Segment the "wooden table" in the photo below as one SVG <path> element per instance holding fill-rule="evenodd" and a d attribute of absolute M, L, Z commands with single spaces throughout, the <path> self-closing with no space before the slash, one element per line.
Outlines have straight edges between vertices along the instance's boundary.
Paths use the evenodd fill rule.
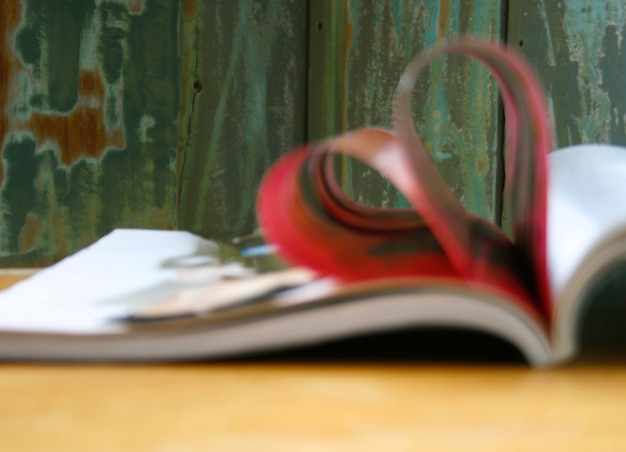
<path fill-rule="evenodd" d="M 368 450 L 411 451 L 415 450 L 512 451 L 522 450 L 607 451 L 626 450 L 626 367 L 617 365 L 601 367 L 580 366 L 539 371 L 522 366 L 476 366 L 409 364 L 317 364 L 243 362 L 188 365 L 78 365 L 0 364 L 0 451 L 35 450 L 57 451 L 82 450 L 183 451 L 204 450 L 249 451 L 303 451 Z M 25 276 L 4 274 L 0 287 Z"/>

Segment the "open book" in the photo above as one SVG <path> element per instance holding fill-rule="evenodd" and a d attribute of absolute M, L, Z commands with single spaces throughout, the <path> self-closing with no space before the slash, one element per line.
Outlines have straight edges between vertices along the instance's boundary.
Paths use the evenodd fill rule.
<path fill-rule="evenodd" d="M 572 357 L 576 352 L 580 321 L 589 293 L 610 270 L 626 261 L 626 149 L 607 145 L 581 145 L 549 153 L 551 141 L 543 92 L 527 64 L 513 52 L 492 43 L 463 39 L 428 50 L 410 63 L 399 85 L 393 131 L 361 129 L 289 152 L 267 173 L 259 193 L 258 216 L 267 245 L 228 244 L 207 240 L 179 231 L 117 230 L 92 245 L 0 294 L 0 358 L 60 360 L 172 360 L 221 357 L 295 347 L 369 333 L 425 326 L 468 328 L 496 335 L 515 345 L 533 365 L 549 365 Z M 467 54 L 483 61 L 499 82 L 506 115 L 507 144 L 505 197 L 513 232 L 510 238 L 499 228 L 465 212 L 438 174 L 420 143 L 411 118 L 411 93 L 420 70 L 434 58 L 447 53 Z M 378 169 L 406 196 L 413 209 L 378 209 L 359 205 L 346 196 L 334 176 L 332 153 L 346 153 Z"/>

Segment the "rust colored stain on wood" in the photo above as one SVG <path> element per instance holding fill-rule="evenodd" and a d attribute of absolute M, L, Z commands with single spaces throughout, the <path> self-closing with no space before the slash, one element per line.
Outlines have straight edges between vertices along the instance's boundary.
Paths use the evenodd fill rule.
<path fill-rule="evenodd" d="M 12 77 L 16 74 L 16 68 L 20 67 L 21 63 L 14 53 L 10 50 L 14 47 L 12 44 L 15 40 L 15 33 L 21 22 L 23 17 L 22 4 L 13 2 L 2 2 L 0 6 L 0 30 L 4 30 L 4 42 L 0 42 L 0 145 L 1 150 L 9 127 L 9 116 L 8 112 L 9 96 L 9 92 L 8 88 Z M 1 158 L 0 161 L 0 186 L 4 178 L 4 171 Z"/>
<path fill-rule="evenodd" d="M 18 244 L 20 252 L 25 252 L 30 250 L 36 245 L 37 241 L 42 229 L 39 219 L 35 214 L 29 213 L 27 216 L 27 220 L 19 236 L 19 240 Z"/>
<path fill-rule="evenodd" d="M 108 149 L 122 150 L 125 146 L 125 136 L 123 123 L 111 130 L 107 128 L 105 120 L 105 86 L 101 72 L 97 69 L 90 71 L 83 71 L 79 74 L 78 91 L 78 99 L 75 107 L 68 113 L 32 111 L 28 118 L 19 118 L 11 114 L 11 110 L 18 102 L 19 94 L 16 89 L 9 90 L 8 87 L 18 87 L 17 78 L 26 73 L 29 79 L 34 80 L 32 71 L 23 65 L 15 50 L 16 34 L 23 20 L 23 5 L 19 2 L 4 2 L 0 10 L 0 27 L 4 32 L 5 42 L 0 47 L 0 106 L 2 110 L 0 117 L 0 146 L 6 141 L 9 131 L 31 133 L 38 143 L 54 143 L 59 151 L 61 162 L 69 166 L 83 156 L 98 158 Z M 139 12 L 143 6 L 143 1 L 129 2 L 129 9 Z M 0 184 L 3 179 L 3 169 L 0 161 Z"/>
<path fill-rule="evenodd" d="M 446 35 L 447 28 L 448 26 L 448 22 L 452 14 L 452 9 L 449 0 L 441 0 L 439 5 L 438 28 L 438 37 L 443 39 Z"/>
<path fill-rule="evenodd" d="M 128 9 L 131 14 L 140 14 L 143 12 L 144 4 L 144 0 L 128 0 Z"/>
<path fill-rule="evenodd" d="M 182 104 L 179 77 L 188 71 L 181 69 L 181 56 L 192 41 L 180 41 L 193 20 L 184 21 L 181 3 L 170 0 L 58 0 L 7 0 L 0 2 L 0 163 L 0 232 L 0 265 L 45 265 L 81 248 L 117 227 L 151 227 L 172 229 L 175 225 L 177 125 L 179 112 Z M 193 11 L 195 0 L 185 0 L 188 14 Z"/>
<path fill-rule="evenodd" d="M 34 112 L 28 120 L 15 122 L 12 126 L 12 130 L 32 132 L 38 143 L 55 142 L 60 154 L 60 159 L 64 164 L 69 165 L 84 156 L 99 158 L 105 150 L 110 149 L 122 150 L 125 146 L 125 136 L 122 122 L 116 129 L 108 130 L 105 123 L 105 87 L 100 71 L 84 71 L 79 74 L 78 91 L 78 99 L 76 107 L 67 114 Z"/>
<path fill-rule="evenodd" d="M 197 0 L 181 0 L 181 5 L 185 20 L 188 20 L 196 17 L 198 10 L 198 4 Z"/>

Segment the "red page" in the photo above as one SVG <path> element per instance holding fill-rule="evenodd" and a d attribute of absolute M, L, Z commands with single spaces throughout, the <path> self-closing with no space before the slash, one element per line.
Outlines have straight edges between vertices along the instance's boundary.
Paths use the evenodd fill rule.
<path fill-rule="evenodd" d="M 395 105 L 393 130 L 360 129 L 291 151 L 270 169 L 261 186 L 257 206 L 260 225 L 267 240 L 277 245 L 278 253 L 291 264 L 310 267 L 322 275 L 332 275 L 348 281 L 409 276 L 502 292 L 535 307 L 549 321 L 551 312 L 546 264 L 546 201 L 547 178 L 546 157 L 552 146 L 544 93 L 533 71 L 523 58 L 513 51 L 495 43 L 465 38 L 436 46 L 413 59 L 400 80 Z M 417 135 L 411 112 L 411 95 L 419 74 L 433 59 L 451 53 L 464 54 L 480 60 L 498 81 L 505 111 L 506 137 L 506 170 L 505 197 L 514 225 L 514 235 L 510 239 L 497 227 L 467 213 L 438 173 Z M 413 209 L 379 209 L 360 205 L 345 195 L 333 175 L 332 156 L 339 152 L 363 161 L 380 172 L 398 188 L 412 205 Z"/>

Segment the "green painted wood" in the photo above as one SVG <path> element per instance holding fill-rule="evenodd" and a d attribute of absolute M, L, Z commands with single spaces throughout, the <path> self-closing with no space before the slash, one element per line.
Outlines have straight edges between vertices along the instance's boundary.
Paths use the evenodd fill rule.
<path fill-rule="evenodd" d="M 528 0 L 511 2 L 509 7 L 508 34 L 510 44 L 517 47 L 531 60 L 544 83 L 549 96 L 552 119 L 555 125 L 555 146 L 560 147 L 578 143 L 599 142 L 626 145 L 626 90 L 624 82 L 624 69 L 626 65 L 626 52 L 623 39 L 626 35 L 626 7 L 623 1 L 607 0 Z"/>
<path fill-rule="evenodd" d="M 501 38 L 504 9 L 499 1 L 401 0 L 353 0 L 344 2 L 313 2 L 311 27 L 312 73 L 323 74 L 323 83 L 315 79 L 309 105 L 309 131 L 314 138 L 361 126 L 390 126 L 393 96 L 400 75 L 412 56 L 441 39 L 469 33 L 490 38 Z M 453 56 L 436 61 L 420 82 L 415 94 L 415 119 L 424 144 L 430 150 L 441 173 L 468 211 L 494 221 L 499 217 L 501 184 L 500 141 L 501 120 L 495 83 L 479 63 Z M 366 204 L 382 206 L 404 206 L 406 202 L 379 175 L 355 162 L 349 162 L 343 167 L 346 190 L 355 199 Z M 318 58 L 316 67 L 313 58 L 315 54 L 323 54 L 326 58 Z"/>
<path fill-rule="evenodd" d="M 215 237 L 233 236 L 248 233 L 256 227 L 255 207 L 256 191 L 266 169 L 285 151 L 305 141 L 306 126 L 307 30 L 308 6 L 306 2 L 283 0 L 270 0 L 263 2 L 244 0 L 234 2 L 205 0 L 200 3 L 197 45 L 197 86 L 204 88 L 195 95 L 187 149 L 184 154 L 178 209 L 180 228 Z"/>
<path fill-rule="evenodd" d="M 209 236 L 229 236 L 247 233 L 255 227 L 254 202 L 258 184 L 266 168 L 283 152 L 300 143 L 364 125 L 389 126 L 393 94 L 402 69 L 414 54 L 445 37 L 468 33 L 494 38 L 507 34 L 510 43 L 519 47 L 533 61 L 549 92 L 558 145 L 595 141 L 626 144 L 625 107 L 621 69 L 626 63 L 621 41 L 626 22 L 622 2 L 573 0 L 508 2 L 508 20 L 503 0 L 348 0 L 272 1 L 153 0 L 12 0 L 0 3 L 0 163 L 0 265 L 35 265 L 57 260 L 119 226 L 189 229 Z M 495 85 L 480 65 L 455 56 L 437 61 L 416 88 L 415 117 L 418 128 L 439 169 L 468 210 L 488 219 L 499 219 L 501 182 L 501 122 Z M 405 201 L 377 174 L 352 162 L 342 162 L 344 185 L 353 198 L 372 205 L 401 206 Z"/>
<path fill-rule="evenodd" d="M 308 95 L 307 110 L 308 115 L 307 128 L 307 140 L 319 140 L 346 130 L 345 118 L 346 68 L 346 40 L 351 36 L 345 31 L 350 28 L 346 24 L 346 3 L 342 1 L 333 1 L 319 0 L 310 2 L 308 30 L 309 43 L 308 47 L 309 63 Z"/>
<path fill-rule="evenodd" d="M 0 262 L 2 266 L 44 264 L 58 259 L 92 242 L 117 226 L 175 228 L 176 162 L 178 141 L 177 122 L 181 106 L 180 79 L 183 66 L 179 57 L 179 20 L 185 14 L 181 7 L 192 3 L 173 0 L 80 0 L 9 0 L 0 5 L 0 34 L 4 39 L 0 45 Z"/>

